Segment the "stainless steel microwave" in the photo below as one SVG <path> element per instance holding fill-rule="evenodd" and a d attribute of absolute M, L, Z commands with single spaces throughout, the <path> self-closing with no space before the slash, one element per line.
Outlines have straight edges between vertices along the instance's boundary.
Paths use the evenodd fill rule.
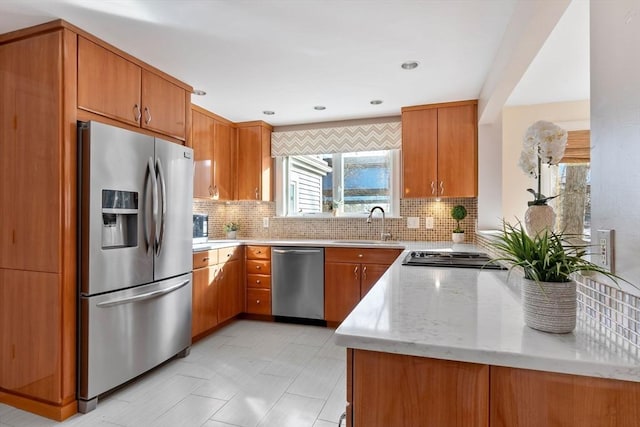
<path fill-rule="evenodd" d="M 193 214 L 193 243 L 206 243 L 208 239 L 208 214 Z"/>

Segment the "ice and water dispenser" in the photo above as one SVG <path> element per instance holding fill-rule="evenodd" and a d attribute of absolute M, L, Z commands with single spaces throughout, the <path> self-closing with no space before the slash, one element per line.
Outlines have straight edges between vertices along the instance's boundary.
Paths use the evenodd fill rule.
<path fill-rule="evenodd" d="M 114 190 L 102 190 L 102 248 L 107 249 L 137 246 L 138 208 L 138 192 Z"/>

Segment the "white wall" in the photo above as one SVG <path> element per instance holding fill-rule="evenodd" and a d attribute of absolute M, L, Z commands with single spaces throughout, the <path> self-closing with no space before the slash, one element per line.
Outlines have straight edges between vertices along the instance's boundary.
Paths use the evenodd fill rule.
<path fill-rule="evenodd" d="M 501 116 L 494 123 L 488 124 L 479 124 L 478 129 L 478 219 L 477 230 L 495 229 L 499 229 L 501 225 L 502 213 L 502 123 Z"/>
<path fill-rule="evenodd" d="M 533 123 L 539 120 L 551 121 L 568 130 L 588 129 L 590 113 L 589 101 L 577 101 L 573 102 L 543 104 L 526 106 L 508 107 L 503 108 L 502 123 L 502 213 L 505 220 L 511 223 L 524 219 L 524 214 L 528 206 L 527 202 L 533 199 L 532 195 L 525 190 L 528 188 L 537 189 L 537 181 L 524 173 L 518 164 L 522 146 L 523 137 L 528 127 Z M 541 191 L 548 196 L 552 195 Z"/>
<path fill-rule="evenodd" d="M 640 286 L 640 164 L 640 3 L 636 0 L 591 0 L 591 7 L 591 130 L 592 156 L 592 230 L 607 228 L 616 229 L 615 260 L 617 273 Z M 640 295 L 640 291 L 633 290 L 633 294 Z"/>

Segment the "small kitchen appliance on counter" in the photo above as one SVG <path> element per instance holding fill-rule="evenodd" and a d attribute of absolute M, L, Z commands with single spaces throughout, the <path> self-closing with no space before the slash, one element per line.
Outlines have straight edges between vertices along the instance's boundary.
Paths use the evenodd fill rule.
<path fill-rule="evenodd" d="M 84 413 L 96 408 L 98 396 L 132 379 L 178 354 L 187 354 L 191 345 L 192 261 L 192 213 L 193 149 L 150 136 L 92 121 L 78 123 L 80 175 L 79 310 L 78 375 L 78 410 Z"/>
<path fill-rule="evenodd" d="M 457 268 L 468 268 L 500 270 L 505 270 L 506 268 L 496 262 L 492 261 L 488 255 L 480 252 L 454 252 L 421 250 L 423 251 L 413 251 L 408 254 L 402 262 L 403 265 L 412 266 L 448 267 Z"/>
<path fill-rule="evenodd" d="M 208 214 L 199 214 L 193 213 L 193 245 L 198 244 L 207 243 L 208 239 Z"/>

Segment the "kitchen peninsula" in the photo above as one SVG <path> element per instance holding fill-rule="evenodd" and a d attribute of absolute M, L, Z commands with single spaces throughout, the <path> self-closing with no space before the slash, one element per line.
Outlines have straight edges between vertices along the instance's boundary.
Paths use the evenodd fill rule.
<path fill-rule="evenodd" d="M 508 279 L 508 272 L 441 268 L 423 268 L 402 266 L 402 255 L 356 307 L 336 331 L 336 343 L 348 348 L 347 375 L 348 425 L 370 427 L 395 425 L 398 419 L 411 426 L 541 426 L 608 425 L 623 426 L 640 425 L 638 403 L 640 396 L 640 357 L 634 349 L 618 343 L 579 312 L 577 329 L 571 334 L 558 335 L 539 332 L 524 325 L 520 303 L 520 290 L 516 273 Z"/>

